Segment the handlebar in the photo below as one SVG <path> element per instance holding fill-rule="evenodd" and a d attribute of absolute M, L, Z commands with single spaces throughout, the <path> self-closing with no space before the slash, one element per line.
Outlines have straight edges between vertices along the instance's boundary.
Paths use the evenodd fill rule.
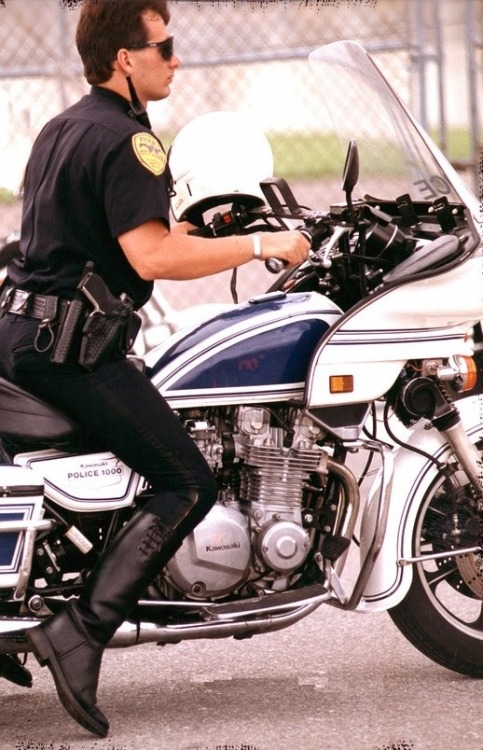
<path fill-rule="evenodd" d="M 235 208 L 229 211 L 215 213 L 209 223 L 190 231 L 189 235 L 198 237 L 211 238 L 236 234 L 245 234 L 250 233 L 248 226 L 261 219 L 266 222 L 270 219 L 276 219 L 279 223 L 275 228 L 266 224 L 261 228 L 270 231 L 279 231 L 287 228 L 279 220 L 286 218 L 303 218 L 303 223 L 295 228 L 310 242 L 312 250 L 316 250 L 321 240 L 330 234 L 330 222 L 327 215 L 305 210 L 300 208 L 296 212 L 292 203 L 288 217 L 282 208 L 281 213 L 263 208 L 247 211 L 242 208 Z M 280 274 L 286 267 L 286 262 L 279 258 L 272 257 L 264 261 L 268 271 L 274 274 Z M 255 227 L 258 231 L 261 227 Z"/>
<path fill-rule="evenodd" d="M 321 241 L 327 237 L 330 233 L 331 222 L 326 214 L 321 214 L 309 213 L 303 224 L 295 228 L 309 241 L 313 253 L 316 252 Z M 348 227 L 340 228 L 342 230 L 339 234 L 337 227 L 330 241 L 324 249 L 324 254 L 323 259 L 319 259 L 318 264 L 325 268 L 330 268 L 332 264 L 330 257 L 332 249 L 343 234 L 352 230 Z M 277 274 L 284 270 L 286 263 L 278 258 L 271 258 L 265 261 L 266 268 L 272 273 Z"/>
<path fill-rule="evenodd" d="M 417 241 L 405 219 L 406 213 L 398 210 L 402 199 L 395 201 L 396 211 L 389 213 L 377 206 L 362 200 L 350 204 L 335 204 L 326 212 L 317 212 L 299 205 L 284 179 L 271 179 L 260 182 L 267 204 L 247 207 L 241 203 L 233 205 L 229 211 L 215 213 L 208 224 L 193 230 L 188 234 L 203 237 L 213 237 L 248 234 L 261 231 L 297 230 L 310 242 L 311 250 L 308 264 L 333 274 L 340 265 L 340 281 L 345 284 L 348 278 L 362 280 L 365 274 L 372 285 L 391 269 L 413 254 Z M 286 263 L 280 258 L 272 257 L 265 260 L 265 267 L 270 273 L 279 274 L 286 268 Z M 423 225 L 426 241 L 437 237 L 444 228 L 437 220 L 432 230 L 427 222 Z"/>

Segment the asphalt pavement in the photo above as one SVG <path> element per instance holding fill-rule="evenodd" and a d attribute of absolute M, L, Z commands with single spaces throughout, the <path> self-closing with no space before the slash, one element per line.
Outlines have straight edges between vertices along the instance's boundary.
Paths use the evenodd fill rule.
<path fill-rule="evenodd" d="M 105 655 L 98 696 L 99 704 L 111 721 L 110 736 L 102 741 L 90 735 L 69 718 L 58 701 L 48 669 L 41 669 L 32 657 L 28 661 L 35 677 L 32 690 L 18 688 L 0 679 L 0 748 L 8 750 L 295 750 L 483 750 L 483 712 L 479 693 L 480 683 L 439 667 L 418 653 L 398 632 L 387 614 L 344 613 L 324 605 L 311 616 L 286 630 L 244 641 L 226 640 L 189 642 L 163 647 L 152 645 L 108 651 Z"/>

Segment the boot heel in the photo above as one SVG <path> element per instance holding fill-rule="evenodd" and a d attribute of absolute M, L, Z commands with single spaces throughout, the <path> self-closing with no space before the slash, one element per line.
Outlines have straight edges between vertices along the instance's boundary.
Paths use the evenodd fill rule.
<path fill-rule="evenodd" d="M 26 637 L 34 655 L 41 666 L 45 666 L 49 661 L 52 654 L 52 648 L 49 641 L 39 627 L 35 627 L 26 632 Z"/>
<path fill-rule="evenodd" d="M 64 651 L 62 655 L 55 651 L 49 637 L 43 630 L 41 625 L 26 631 L 26 638 L 36 658 L 41 666 L 48 666 L 54 680 L 61 703 L 69 714 L 83 727 L 100 737 L 106 737 L 109 729 L 109 722 L 96 704 L 95 693 L 100 665 L 100 652 L 90 647 L 85 640 L 81 642 L 80 636 L 67 612 L 60 612 L 51 621 L 49 636 L 53 630 L 58 641 L 63 636 Z M 84 648 L 84 654 L 80 646 Z"/>

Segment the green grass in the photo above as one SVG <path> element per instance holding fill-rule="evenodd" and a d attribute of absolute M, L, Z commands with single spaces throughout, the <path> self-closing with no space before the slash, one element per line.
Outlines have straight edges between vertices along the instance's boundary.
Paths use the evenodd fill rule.
<path fill-rule="evenodd" d="M 322 177 L 340 177 L 343 169 L 345 154 L 337 137 L 331 134 L 291 133 L 287 134 L 268 134 L 275 161 L 275 174 L 291 179 L 314 179 Z M 364 160 L 364 153 L 377 154 L 381 169 L 386 173 L 393 171 L 395 175 L 400 174 L 402 166 L 399 161 L 399 156 L 390 145 L 386 147 L 380 142 L 371 153 L 374 144 L 360 142 L 359 147 L 362 164 Z M 470 153 L 470 133 L 466 130 L 454 128 L 447 132 L 446 154 L 450 160 L 466 159 Z M 437 133 L 430 133 L 439 147 Z M 373 162 L 372 167 L 377 169 L 377 164 Z"/>
<path fill-rule="evenodd" d="M 339 178 L 342 174 L 345 158 L 345 152 L 336 135 L 329 133 L 298 132 L 273 133 L 268 132 L 267 136 L 271 146 L 274 158 L 274 174 L 293 180 L 313 180 L 321 178 Z M 451 160 L 463 159 L 470 154 L 470 133 L 462 129 L 451 129 L 447 134 L 447 154 Z M 380 153 L 381 168 L 386 172 L 392 169 L 396 175 L 401 169 L 397 154 L 393 153 L 390 147 L 384 148 L 381 142 L 376 151 Z M 167 151 L 173 138 L 173 133 L 160 135 Z M 359 147 L 362 161 L 367 147 L 371 145 L 360 142 Z M 438 146 L 438 133 L 430 133 Z"/>
<path fill-rule="evenodd" d="M 14 193 L 9 190 L 0 187 L 0 205 L 6 206 L 11 205 L 17 203 L 19 199 Z"/>
<path fill-rule="evenodd" d="M 268 133 L 267 136 L 271 146 L 274 158 L 274 174 L 290 180 L 313 180 L 323 177 L 332 177 L 339 178 L 342 173 L 345 155 L 337 137 L 333 134 L 303 132 L 301 133 Z M 447 138 L 447 154 L 451 160 L 465 159 L 470 153 L 470 134 L 468 130 L 454 128 L 448 131 Z M 19 199 L 14 193 L 4 188 L 0 188 L 0 205 L 6 206 L 16 204 Z M 174 137 L 173 133 L 160 133 L 161 139 L 167 151 Z M 387 171 L 389 154 L 385 150 L 384 157 L 384 166 Z M 431 135 L 438 144 L 438 134 L 434 131 Z M 361 156 L 363 159 L 364 147 L 360 143 Z M 393 167 L 397 172 L 397 166 L 395 162 Z"/>
<path fill-rule="evenodd" d="M 456 160 L 468 158 L 471 152 L 471 138 L 469 130 L 454 128 L 447 132 L 446 156 L 451 160 Z M 441 148 L 441 145 L 438 132 L 434 131 L 430 131 L 430 135 L 438 146 Z"/>
<path fill-rule="evenodd" d="M 345 156 L 342 151 L 338 138 L 332 134 L 314 134 L 310 133 L 292 134 L 269 134 L 267 136 L 271 146 L 274 158 L 274 171 L 276 175 L 282 175 L 288 179 L 301 179 L 308 180 L 323 177 L 340 177 L 342 170 Z"/>

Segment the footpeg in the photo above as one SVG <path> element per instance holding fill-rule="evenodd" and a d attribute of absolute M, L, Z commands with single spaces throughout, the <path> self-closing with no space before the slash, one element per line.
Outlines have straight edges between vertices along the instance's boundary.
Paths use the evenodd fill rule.
<path fill-rule="evenodd" d="M 321 603 L 330 598 L 330 594 L 324 584 L 315 584 L 286 592 L 279 592 L 258 597 L 253 597 L 245 600 L 216 604 L 203 608 L 202 614 L 205 620 L 216 620 L 237 619 L 248 615 L 265 614 L 315 603 L 319 598 Z"/>

